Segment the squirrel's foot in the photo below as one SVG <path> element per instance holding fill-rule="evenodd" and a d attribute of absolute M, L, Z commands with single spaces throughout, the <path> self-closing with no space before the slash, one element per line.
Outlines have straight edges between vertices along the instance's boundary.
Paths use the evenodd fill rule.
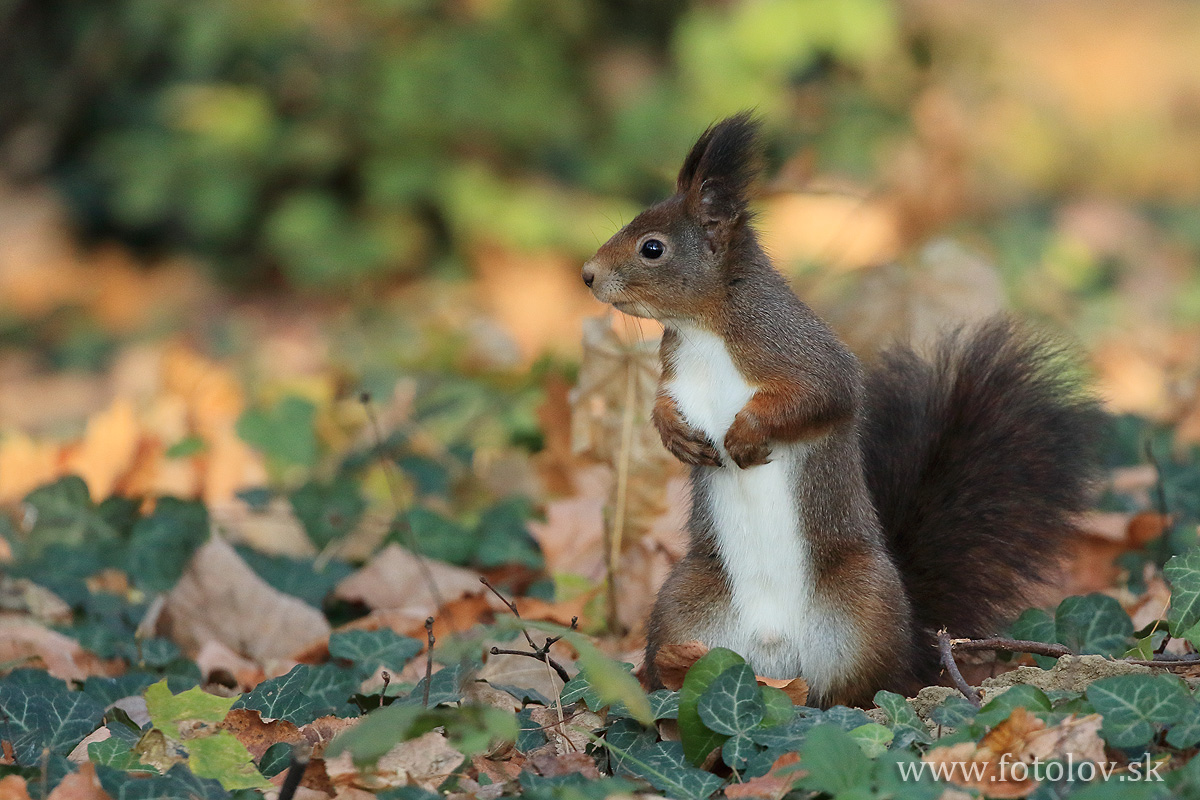
<path fill-rule="evenodd" d="M 665 395 L 661 395 L 653 410 L 652 419 L 666 448 L 683 463 L 695 466 L 721 466 L 720 455 L 714 443 L 702 432 L 688 424 L 679 413 L 673 399 Z"/>
<path fill-rule="evenodd" d="M 769 463 L 771 450 L 769 441 L 759 422 L 752 415 L 742 412 L 736 416 L 725 437 L 724 443 L 726 451 L 739 468 L 744 469 Z"/>

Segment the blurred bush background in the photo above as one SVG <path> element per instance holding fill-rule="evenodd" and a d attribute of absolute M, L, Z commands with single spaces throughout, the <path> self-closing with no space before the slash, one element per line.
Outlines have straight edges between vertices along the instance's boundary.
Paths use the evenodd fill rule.
<path fill-rule="evenodd" d="M 102 367 L 130 330 L 166 330 L 255 297 L 294 315 L 297 303 L 352 304 L 364 326 L 364 310 L 404 295 L 389 311 L 410 320 L 436 313 L 456 345 L 422 344 L 421 353 L 442 364 L 473 341 L 483 362 L 526 366 L 547 350 L 578 358 L 580 319 L 599 310 L 576 279 L 579 262 L 640 208 L 670 191 L 678 161 L 701 129 L 727 113 L 753 107 L 766 120 L 769 170 L 759 207 L 767 244 L 799 289 L 864 352 L 892 335 L 920 334 L 969 309 L 978 314 L 1007 305 L 1075 331 L 1091 346 L 1117 405 L 1146 411 L 1192 403 L 1197 344 L 1178 335 L 1200 321 L 1200 8 L 1189 2 L 872 0 L 312 0 L 109 0 L 0 0 L 0 235 L 0 334 L 9 342 L 44 345 L 54 366 Z M 204 331 L 218 351 L 234 352 L 238 333 Z M 29 243 L 37 224 L 54 234 Z"/>

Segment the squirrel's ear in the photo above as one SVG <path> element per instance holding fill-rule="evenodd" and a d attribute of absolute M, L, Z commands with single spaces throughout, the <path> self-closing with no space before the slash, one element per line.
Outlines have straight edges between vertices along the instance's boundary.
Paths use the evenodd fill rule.
<path fill-rule="evenodd" d="M 677 179 L 677 191 L 685 195 L 689 210 L 696 215 L 703 227 L 710 250 L 716 252 L 726 246 L 733 231 L 748 220 L 748 190 L 758 171 L 758 136 L 760 124 L 748 111 L 724 120 L 704 131 L 685 160 Z"/>

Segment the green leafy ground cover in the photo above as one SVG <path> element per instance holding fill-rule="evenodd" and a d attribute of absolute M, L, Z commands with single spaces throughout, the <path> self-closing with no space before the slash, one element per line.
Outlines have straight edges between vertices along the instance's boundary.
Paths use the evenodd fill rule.
<path fill-rule="evenodd" d="M 228 679 L 204 674 L 174 640 L 144 629 L 143 622 L 157 598 L 172 591 L 210 535 L 209 512 L 198 502 L 162 498 L 151 508 L 123 497 L 93 503 L 83 482 L 71 476 L 33 491 L 0 525 L 14 556 L 4 569 L 7 587 L 22 579 L 50 591 L 70 609 L 54 628 L 106 662 L 110 674 L 63 681 L 29 660 L 4 664 L 0 687 L 2 772 L 51 789 L 88 761 L 110 797 L 255 797 L 279 784 L 297 744 L 334 777 L 313 787 L 362 786 L 384 798 L 417 798 L 455 791 L 469 796 L 596 797 L 647 791 L 678 798 L 803 796 L 934 798 L 948 786 L 932 773 L 911 771 L 965 745 L 978 762 L 1022 753 L 1019 742 L 1000 749 L 998 739 L 1039 730 L 1053 732 L 1097 718 L 1088 744 L 1050 750 L 1049 761 L 1098 752 L 1116 771 L 1108 781 L 1046 780 L 1022 786 L 1001 782 L 983 788 L 1002 797 L 1200 797 L 1200 689 L 1172 674 L 1125 666 L 1121 658 L 1151 658 L 1169 639 L 1200 647 L 1200 547 L 1196 546 L 1195 454 L 1175 446 L 1168 432 L 1134 419 L 1122 419 L 1111 448 L 1113 466 L 1139 461 L 1148 440 L 1160 467 L 1157 494 L 1175 520 L 1164 536 L 1125 557 L 1136 584 L 1161 572 L 1173 592 L 1165 617 L 1138 631 L 1120 602 L 1105 593 L 1067 598 L 1051 611 L 1031 609 L 1013 625 L 1013 636 L 1064 645 L 1075 653 L 1109 658 L 1116 671 L 1062 688 L 1024 677 L 1005 692 L 989 689 L 979 710 L 954 691 L 910 700 L 888 692 L 877 693 L 875 709 L 795 707 L 782 690 L 760 685 L 741 657 L 727 650 L 712 650 L 691 667 L 679 691 L 644 692 L 626 665 L 605 657 L 587 635 L 552 624 L 502 616 L 434 646 L 439 665 L 425 684 L 423 641 L 388 630 L 336 629 L 364 612 L 332 600 L 333 587 L 360 565 L 335 558 L 286 558 L 238 548 L 245 561 L 269 585 L 324 611 L 333 627 L 327 653 L 240 692 Z M 541 554 L 525 528 L 530 506 L 510 500 L 485 504 L 471 523 L 419 509 L 399 516 L 387 541 L 407 544 L 406 525 L 429 556 L 477 568 L 516 565 L 537 575 Z M 453 483 L 394 439 L 347 458 L 331 478 L 251 493 L 258 504 L 283 491 L 314 544 L 323 549 L 345 533 L 365 507 L 359 480 L 374 458 L 389 458 L 435 494 Z M 507 641 L 524 626 L 534 637 L 563 636 L 551 652 L 577 674 L 556 693 L 497 680 L 487 701 L 477 691 L 487 654 L 486 640 Z M 287 438 L 309 438 L 290 424 L 258 439 L 277 411 L 247 413 L 242 433 L 280 460 L 308 460 L 308 452 Z M 445 750 L 444 773 L 431 777 L 394 766 L 432 736 Z M 1105 508 L 1136 508 L 1143 499 L 1109 492 Z M 124 591 L 94 580 L 105 569 L 128 577 Z M 1163 780 L 1129 780 L 1141 763 Z M 552 599 L 554 583 L 534 579 L 529 585 Z M 379 670 L 416 679 L 378 683 Z M 254 738 L 247 720 L 271 733 Z"/>

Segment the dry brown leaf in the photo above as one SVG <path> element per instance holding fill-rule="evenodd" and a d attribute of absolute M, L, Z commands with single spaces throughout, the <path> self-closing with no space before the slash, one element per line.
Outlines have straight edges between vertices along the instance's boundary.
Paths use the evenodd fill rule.
<path fill-rule="evenodd" d="M 37 487 L 50 482 L 59 474 L 60 445 L 38 442 L 20 433 L 4 435 L 0 442 L 0 504 L 16 502 Z"/>
<path fill-rule="evenodd" d="M 767 774 L 728 785 L 724 791 L 725 796 L 731 800 L 740 800 L 748 798 L 762 798 L 766 800 L 779 800 L 793 788 L 795 782 L 806 775 L 806 771 L 798 768 L 800 759 L 798 753 L 786 753 L 778 758 L 773 764 Z"/>
<path fill-rule="evenodd" d="M 603 496 L 589 495 L 551 501 L 545 505 L 545 522 L 531 520 L 528 525 L 531 534 L 538 544 L 545 558 L 547 571 L 553 574 L 571 574 L 580 575 L 592 581 L 600 580 L 604 574 L 605 556 L 604 509 L 605 501 Z M 611 484 L 608 467 L 594 466 L 584 470 L 583 482 L 606 486 Z"/>
<path fill-rule="evenodd" d="M 373 609 L 402 609 L 422 621 L 437 611 L 436 603 L 424 578 L 419 560 L 410 552 L 395 544 L 390 544 L 376 555 L 369 563 L 340 582 L 335 591 L 335 596 L 343 600 L 362 603 Z M 425 559 L 438 593 L 443 602 L 449 603 L 466 596 L 478 595 L 485 591 L 474 572 L 430 559 Z"/>
<path fill-rule="evenodd" d="M 28 791 L 25 779 L 17 775 L 8 775 L 0 778 L 0 800 L 31 800 Z"/>
<path fill-rule="evenodd" d="M 266 678 L 263 668 L 252 661 L 241 656 L 219 641 L 209 640 L 203 644 L 195 660 L 202 676 L 207 680 L 211 680 L 214 673 L 223 672 L 235 679 L 242 691 L 249 691 Z"/>
<path fill-rule="evenodd" d="M 809 694 L 809 687 L 806 681 L 800 677 L 792 679 L 775 679 L 756 675 L 757 682 L 761 685 L 781 689 L 791 700 L 794 705 L 804 706 Z"/>
<path fill-rule="evenodd" d="M 522 771 L 523 764 L 515 760 L 501 760 L 489 758 L 485 755 L 474 755 L 472 759 L 472 764 L 479 773 L 485 775 L 494 783 L 503 784 L 518 779 Z"/>
<path fill-rule="evenodd" d="M 1052 727 L 1032 732 L 1026 739 L 1026 746 L 1021 754 L 1022 758 L 1039 758 L 1044 761 L 1051 759 L 1066 759 L 1069 755 L 1076 761 L 1088 761 L 1100 763 L 1105 760 L 1105 745 L 1099 734 L 1103 719 L 1098 713 L 1081 717 L 1072 717 Z"/>
<path fill-rule="evenodd" d="M 306 741 L 311 745 L 313 754 L 319 756 L 323 754 L 326 747 L 337 735 L 355 726 L 362 718 L 342 718 L 331 716 L 325 716 L 317 719 L 301 728 L 300 732 Z"/>
<path fill-rule="evenodd" d="M 530 757 L 530 765 L 541 775 L 545 777 L 556 777 L 573 774 L 578 774 L 587 779 L 598 779 L 602 777 L 597 767 L 593 757 L 582 751 L 574 751 L 558 754 L 544 749 L 533 753 Z"/>
<path fill-rule="evenodd" d="M 196 552 L 176 587 L 168 594 L 159 627 L 193 658 L 210 639 L 220 642 L 232 650 L 264 665 L 273 659 L 285 659 L 329 637 L 330 627 L 323 613 L 298 599 L 277 591 L 256 575 L 226 541 L 215 537 Z"/>
<path fill-rule="evenodd" d="M 93 765 L 89 762 L 82 764 L 78 771 L 66 776 L 49 795 L 47 800 L 109 800 L 109 795 L 102 789 Z"/>
<path fill-rule="evenodd" d="M 371 771 L 360 771 L 354 764 L 348 751 L 326 761 L 325 768 L 334 787 L 353 786 L 375 790 L 384 788 L 414 784 L 433 792 L 465 761 L 465 755 L 450 746 L 443 733 L 431 731 L 415 739 L 398 743 L 382 756 Z"/>
<path fill-rule="evenodd" d="M 113 494 L 120 480 L 132 466 L 141 434 L 132 404 L 126 398 L 117 398 L 109 408 L 89 419 L 82 441 L 71 450 L 66 462 L 68 471 L 78 475 L 87 483 L 92 499 L 98 503 Z"/>
<path fill-rule="evenodd" d="M 708 652 L 708 647 L 699 641 L 692 641 L 680 644 L 665 644 L 660 647 L 654 660 L 659 673 L 660 679 L 665 687 L 676 692 L 681 688 L 687 671 L 698 659 Z"/>
<path fill-rule="evenodd" d="M 555 672 L 546 664 L 533 658 L 506 654 L 488 655 L 487 661 L 477 675 L 480 680 L 485 680 L 492 684 L 498 684 L 536 690 L 545 697 L 552 700 L 562 691 L 563 684 Z M 497 644 L 504 649 L 527 650 L 528 644 L 521 636 L 510 642 Z M 572 661 L 556 654 L 555 658 L 571 675 L 577 671 Z M 541 641 L 540 637 L 534 640 Z"/>
<path fill-rule="evenodd" d="M 534 723 L 542 728 L 554 749 L 559 755 L 571 752 L 586 752 L 587 747 L 591 742 L 590 734 L 604 726 L 603 720 L 595 713 L 588 711 L 578 711 L 560 718 L 560 709 L 540 706 L 528 706 L 531 710 L 531 718 Z"/>
<path fill-rule="evenodd" d="M 110 664 L 84 649 L 73 639 L 35 623 L 8 619 L 0 621 L 0 663 L 24 661 L 26 666 L 38 666 L 45 669 L 53 676 L 60 679 L 81 681 L 91 676 L 109 676 L 119 672 L 119 666 Z"/>
<path fill-rule="evenodd" d="M 235 708 L 230 711 L 218 727 L 231 733 L 246 747 L 256 760 L 260 759 L 269 747 L 277 743 L 284 742 L 290 744 L 297 744 L 305 739 L 300 730 L 293 723 L 283 720 L 264 721 L 257 710 L 242 708 Z"/>

